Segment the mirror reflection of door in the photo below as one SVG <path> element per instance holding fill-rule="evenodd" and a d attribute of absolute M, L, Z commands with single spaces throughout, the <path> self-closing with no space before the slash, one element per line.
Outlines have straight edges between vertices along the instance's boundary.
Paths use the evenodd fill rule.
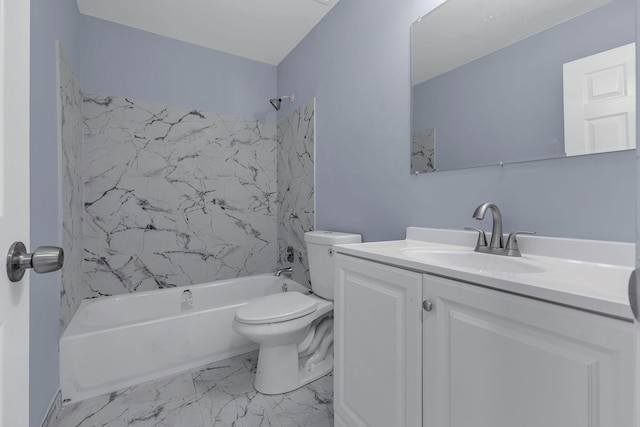
<path fill-rule="evenodd" d="M 567 63 L 563 67 L 565 147 L 566 156 L 631 149 L 635 147 L 635 104 L 636 100 L 635 67 L 635 43 L 632 43 Z"/>
<path fill-rule="evenodd" d="M 636 0 L 450 0 L 446 0 L 411 25 L 411 144 L 423 140 L 419 134 L 434 128 L 436 151 L 433 158 L 436 171 L 495 165 L 621 150 L 636 147 L 633 143 L 600 144 L 602 140 L 621 139 L 633 142 L 631 118 L 604 113 L 590 123 L 591 146 L 598 145 L 598 149 L 565 149 L 565 127 L 563 99 L 563 64 L 636 41 Z M 592 74 L 594 88 L 599 94 L 599 102 L 604 97 L 611 97 L 608 85 L 613 84 L 602 75 Z M 412 148 L 412 165 L 421 163 L 423 150 Z M 633 71 L 627 68 L 624 78 L 633 78 Z"/>

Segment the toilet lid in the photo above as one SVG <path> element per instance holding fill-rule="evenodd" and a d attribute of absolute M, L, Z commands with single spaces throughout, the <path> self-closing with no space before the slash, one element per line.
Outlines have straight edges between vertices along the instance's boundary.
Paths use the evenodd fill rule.
<path fill-rule="evenodd" d="M 318 304 L 316 300 L 293 290 L 292 292 L 285 292 L 264 296 L 239 308 L 236 313 L 236 319 L 242 323 L 255 324 L 281 322 L 298 318 L 313 313 L 316 309 Z"/>

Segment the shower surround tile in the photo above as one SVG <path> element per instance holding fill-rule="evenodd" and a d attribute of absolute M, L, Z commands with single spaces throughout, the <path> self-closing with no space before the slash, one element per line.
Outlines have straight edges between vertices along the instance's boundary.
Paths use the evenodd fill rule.
<path fill-rule="evenodd" d="M 421 132 L 416 132 L 412 134 L 411 149 L 411 173 L 420 173 L 435 172 L 435 129 L 431 128 Z"/>
<path fill-rule="evenodd" d="M 315 229 L 314 176 L 315 111 L 315 102 L 313 100 L 291 112 L 288 116 L 278 122 L 278 159 L 277 163 L 278 193 L 278 266 L 283 267 L 291 265 L 293 269 L 293 279 L 307 286 L 310 286 L 309 268 L 306 247 L 304 241 L 304 233 Z M 288 262 L 286 258 L 288 246 L 293 248 L 294 258 L 293 263 Z"/>
<path fill-rule="evenodd" d="M 83 103 L 84 129 L 85 252 L 84 277 L 87 284 L 85 298 L 177 286 L 274 271 L 277 257 L 277 185 L 275 124 L 237 117 L 96 94 L 85 94 Z"/>
<path fill-rule="evenodd" d="M 80 304 L 82 297 L 83 219 L 82 138 L 82 98 L 79 86 L 72 70 L 64 54 L 61 44 L 57 43 L 58 65 L 58 144 L 60 156 L 61 186 L 60 192 L 61 204 L 61 245 L 64 250 L 65 260 L 61 273 L 60 298 L 59 334 L 61 335 Z"/>

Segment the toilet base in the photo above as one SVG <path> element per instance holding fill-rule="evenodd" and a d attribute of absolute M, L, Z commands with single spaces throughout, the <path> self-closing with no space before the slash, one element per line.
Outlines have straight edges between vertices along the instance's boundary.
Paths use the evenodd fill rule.
<path fill-rule="evenodd" d="M 254 386 L 259 393 L 271 395 L 287 393 L 303 386 L 331 372 L 333 368 L 333 356 L 332 351 L 328 353 L 324 360 L 314 365 L 309 369 L 304 368 L 304 359 L 299 361 L 298 354 L 298 348 L 297 344 L 278 346 L 268 346 L 263 344 L 260 347 L 256 374 Z"/>

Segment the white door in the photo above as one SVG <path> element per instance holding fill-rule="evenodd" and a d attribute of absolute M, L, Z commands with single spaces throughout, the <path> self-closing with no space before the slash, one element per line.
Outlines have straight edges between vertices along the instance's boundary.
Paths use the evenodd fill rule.
<path fill-rule="evenodd" d="M 636 334 L 635 342 L 636 346 L 635 386 L 634 395 L 636 403 L 635 406 L 635 417 L 636 427 L 640 427 L 640 323 L 637 315 L 634 321 Z M 637 230 L 640 230 L 640 194 L 636 188 L 636 271 L 635 280 L 640 281 L 640 268 L 640 232 Z M 636 149 L 636 163 L 638 182 L 640 184 L 640 157 L 637 146 Z M 630 296 L 630 304 L 637 307 L 636 302 L 632 301 Z M 640 57 L 637 51 L 640 46 L 636 46 L 636 58 Z M 640 70 L 636 69 L 636 79 L 640 78 L 637 74 Z M 638 108 L 636 111 L 636 120 L 640 121 L 638 118 Z M 636 291 L 638 287 L 638 283 L 636 282 Z"/>
<path fill-rule="evenodd" d="M 614 49 L 564 64 L 563 69 L 565 151 L 567 156 L 631 149 L 636 147 L 635 110 L 636 89 L 635 76 L 635 44 L 631 43 Z"/>
<path fill-rule="evenodd" d="M 29 242 L 29 112 L 30 2 L 23 0 L 0 0 L 0 259 L 4 260 L 10 245 L 15 241 Z M 27 427 L 29 419 L 29 299 L 28 274 L 20 281 L 15 283 L 9 282 L 4 263 L 0 269 L 0 427 Z"/>

